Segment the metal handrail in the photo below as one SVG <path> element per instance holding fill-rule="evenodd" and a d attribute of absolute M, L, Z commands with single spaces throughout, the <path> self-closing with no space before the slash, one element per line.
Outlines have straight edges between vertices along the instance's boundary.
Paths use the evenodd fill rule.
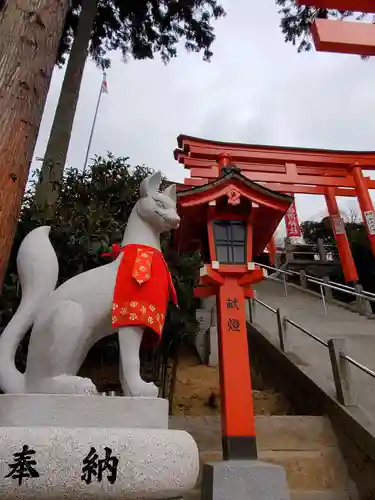
<path fill-rule="evenodd" d="M 285 321 L 301 331 L 317 342 L 324 346 L 324 347 L 329 348 L 328 343 L 322 339 L 287 317 L 283 317 L 284 321 Z M 375 378 L 375 372 L 369 368 L 359 362 L 350 356 L 340 353 L 340 357 L 346 360 L 353 365 L 363 372 L 372 377 Z M 275 314 L 278 314 L 278 310 L 270 306 L 264 302 L 255 297 L 250 300 L 256 302 L 263 306 Z"/>
<path fill-rule="evenodd" d="M 342 292 L 351 295 L 365 299 L 372 302 L 375 302 L 375 294 L 368 292 L 364 291 L 360 293 L 356 292 L 354 288 L 343 284 L 331 281 L 325 281 L 319 278 L 306 274 L 305 277 L 307 281 L 318 284 L 321 286 Z M 261 267 L 271 270 L 277 273 L 280 273 L 286 275 L 295 275 L 299 276 L 300 274 L 295 271 L 287 271 L 263 264 L 257 263 Z"/>
<path fill-rule="evenodd" d="M 352 291 L 354 295 L 355 294 L 359 292 L 356 292 L 354 287 L 344 284 L 336 282 L 330 280 L 326 281 L 320 278 L 315 277 L 307 274 L 305 274 L 306 279 L 310 281 L 310 280 L 314 279 L 318 281 L 324 286 L 330 285 L 342 288 L 345 288 Z M 362 290 L 362 292 L 363 296 L 370 296 L 365 298 L 370 300 L 371 299 L 368 297 L 373 297 L 375 298 L 375 293 L 370 292 L 365 290 Z M 299 275 L 299 273 L 295 271 L 290 271 L 290 273 L 297 275 Z"/>
<path fill-rule="evenodd" d="M 276 314 L 277 310 L 273 308 L 264 302 L 256 298 L 253 298 L 253 300 L 254 300 L 260 304 L 267 309 Z"/>
<path fill-rule="evenodd" d="M 374 299 L 370 297 L 366 297 L 361 293 L 360 293 L 353 291 L 342 289 L 341 287 L 333 286 L 335 285 L 326 284 L 325 286 L 333 290 L 337 290 L 341 292 L 356 296 L 357 297 L 361 297 L 366 299 L 367 300 L 371 301 L 375 301 L 375 299 Z M 323 283 L 314 279 L 311 279 L 310 277 L 309 281 L 313 283 L 319 284 L 324 286 L 324 281 Z"/>
<path fill-rule="evenodd" d="M 256 265 L 266 268 L 279 273 L 290 275 L 296 274 L 298 275 L 300 274 L 294 271 L 288 271 L 281 269 L 275 268 L 275 267 L 260 263 L 256 263 Z"/>
<path fill-rule="evenodd" d="M 322 345 L 326 347 L 328 347 L 328 343 L 324 341 L 324 340 L 310 332 L 304 328 L 300 325 L 296 323 L 288 318 L 285 318 L 286 321 L 293 326 L 309 336 L 311 338 L 312 338 Z"/>
<path fill-rule="evenodd" d="M 374 378 L 375 378 L 375 372 L 364 365 L 360 363 L 350 356 L 344 355 L 342 357 L 367 374 Z"/>
<path fill-rule="evenodd" d="M 329 280 L 325 282 L 327 283 L 335 285 L 339 285 L 341 287 L 349 289 L 355 291 L 355 288 L 351 286 L 341 283 L 334 282 L 334 281 Z M 367 294 L 375 297 L 375 294 L 364 290 L 363 293 L 363 294 Z M 314 278 L 316 279 L 322 281 L 324 284 L 324 280 L 321 279 L 321 278 Z M 313 278 L 315 277 L 313 277 L 309 275 L 305 275 L 309 278 Z"/>
<path fill-rule="evenodd" d="M 345 288 L 352 291 L 353 295 L 357 293 L 354 287 L 340 283 L 335 282 L 330 280 L 326 281 L 322 280 L 321 278 L 317 278 L 306 274 L 306 278 L 310 281 L 313 279 L 317 280 L 324 285 L 328 286 L 326 285 L 338 286 L 341 288 Z M 374 297 L 375 299 L 375 295 L 374 293 L 364 290 L 361 292 L 365 299 L 371 300 L 370 297 Z M 343 290 L 341 290 L 345 293 L 348 293 Z M 298 274 L 300 273 L 295 273 Z M 368 295 L 369 297 L 366 296 Z"/>

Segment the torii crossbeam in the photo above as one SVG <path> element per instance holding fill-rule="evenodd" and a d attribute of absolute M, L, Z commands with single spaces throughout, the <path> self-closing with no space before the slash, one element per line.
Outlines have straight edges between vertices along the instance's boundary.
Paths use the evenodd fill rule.
<path fill-rule="evenodd" d="M 355 54 L 365 56 L 371 56 L 375 55 L 375 25 L 370 23 L 362 22 L 354 22 L 316 18 L 311 26 L 311 31 L 315 46 L 318 51 L 335 52 L 340 53 Z M 375 13 L 375 0 L 296 0 L 297 5 L 312 6 L 317 8 L 336 9 L 340 11 L 350 11 L 368 13 Z"/>

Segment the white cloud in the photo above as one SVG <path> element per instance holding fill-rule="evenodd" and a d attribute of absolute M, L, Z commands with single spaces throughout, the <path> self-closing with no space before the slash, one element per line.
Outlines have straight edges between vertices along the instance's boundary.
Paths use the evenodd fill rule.
<path fill-rule="evenodd" d="M 165 67 L 158 58 L 152 61 L 130 61 L 125 65 L 118 54 L 113 55 L 111 68 L 108 72 L 108 95 L 103 95 L 90 156 L 110 151 L 117 155 L 130 156 L 131 162 L 159 168 L 173 180 L 180 181 L 186 176 L 182 167 L 175 162 L 172 155 L 178 134 L 182 133 L 224 141 L 319 148 L 365 150 L 374 149 L 375 125 L 375 94 L 372 87 L 375 76 L 375 61 L 363 62 L 359 57 L 319 53 L 297 54 L 296 49 L 284 41 L 279 26 L 279 18 L 274 0 L 264 0 L 255 3 L 244 0 L 226 0 L 227 17 L 217 23 L 213 61 L 208 64 L 203 62 L 200 55 L 185 53 L 182 48 L 180 56 Z M 86 67 L 68 157 L 68 164 L 82 168 L 98 93 L 101 85 L 101 74 L 90 61 Z M 43 156 L 63 76 L 63 71 L 55 71 L 36 149 L 36 156 Z M 326 212 L 323 197 L 297 196 L 297 208 L 301 220 Z M 346 200 L 340 200 L 340 206 L 345 206 Z"/>

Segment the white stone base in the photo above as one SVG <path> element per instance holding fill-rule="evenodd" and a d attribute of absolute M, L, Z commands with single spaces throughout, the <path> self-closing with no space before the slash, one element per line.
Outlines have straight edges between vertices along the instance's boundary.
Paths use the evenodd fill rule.
<path fill-rule="evenodd" d="M 168 401 L 160 398 L 140 398 L 101 396 L 25 394 L 24 395 L 11 394 L 7 395 L 0 395 L 0 426 L 43 426 L 52 427 L 56 426 L 67 427 L 114 427 L 137 428 L 168 428 Z"/>
<path fill-rule="evenodd" d="M 162 415 L 168 417 L 167 401 L 152 399 L 94 396 L 5 395 L 0 397 L 0 500 L 79 500 L 145 499 L 149 498 L 164 499 L 178 496 L 195 486 L 199 471 L 199 457 L 196 443 L 187 432 L 163 429 Z M 97 474 L 93 474 L 88 484 L 83 469 L 83 461 L 90 452 L 91 448 L 95 448 L 97 455 L 96 464 L 105 458 L 105 447 L 111 450 L 110 457 L 118 458 L 117 477 L 113 484 L 109 481 L 111 471 L 107 468 L 103 472 L 101 482 L 98 478 L 98 467 L 94 468 Z M 22 451 L 23 445 L 36 452 L 29 458 L 37 463 L 31 465 L 39 477 L 24 477 L 20 486 L 18 478 L 6 477 L 11 471 L 9 465 L 15 462 L 14 454 Z M 20 412 L 28 400 L 30 411 Z M 152 428 L 152 419 L 158 424 L 160 428 Z M 13 412 L 15 425 L 9 423 Z M 122 418 L 126 424 L 125 428 L 119 425 Z M 40 412 L 36 411 L 38 399 Z M 26 421 L 30 421 L 33 425 L 27 425 Z M 74 416 L 78 425 L 74 425 Z"/>
<path fill-rule="evenodd" d="M 230 461 L 204 464 L 202 482 L 202 500 L 290 500 L 290 495 L 287 484 L 285 470 L 281 466 L 269 463 L 266 463 L 255 460 L 244 460 L 238 461 L 228 460 Z"/>

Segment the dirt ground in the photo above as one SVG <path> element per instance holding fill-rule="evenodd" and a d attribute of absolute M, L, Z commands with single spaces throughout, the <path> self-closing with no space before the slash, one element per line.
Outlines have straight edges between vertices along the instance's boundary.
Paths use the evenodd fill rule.
<path fill-rule="evenodd" d="M 217 367 L 202 365 L 194 350 L 180 353 L 175 393 L 173 400 L 172 413 L 196 416 L 220 415 L 219 371 Z M 283 415 L 292 413 L 290 405 L 282 395 L 270 390 L 253 390 L 254 412 L 258 415 Z M 98 388 L 99 392 L 113 390 L 120 394 L 121 388 L 118 378 L 118 363 L 113 365 L 100 367 L 84 366 L 80 373 L 81 376 L 90 376 Z"/>
<path fill-rule="evenodd" d="M 220 414 L 219 372 L 217 367 L 211 367 L 201 364 L 197 356 L 192 353 L 186 353 L 180 358 L 172 410 L 173 415 L 180 414 L 200 416 L 216 415 Z M 253 392 L 254 410 L 256 415 L 281 415 L 290 413 L 290 406 L 283 396 L 272 391 L 268 390 L 260 391 L 255 389 Z"/>

